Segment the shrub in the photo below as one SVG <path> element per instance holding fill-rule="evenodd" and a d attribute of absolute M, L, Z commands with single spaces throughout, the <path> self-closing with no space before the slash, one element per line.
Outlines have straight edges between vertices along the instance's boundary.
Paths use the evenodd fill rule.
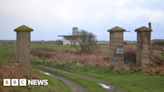
<path fill-rule="evenodd" d="M 124 42 L 124 45 L 128 43 L 126 42 Z"/>
<path fill-rule="evenodd" d="M 124 62 L 127 63 L 135 64 L 136 62 L 136 47 L 137 46 L 133 45 L 130 47 L 124 47 Z"/>
<path fill-rule="evenodd" d="M 164 41 L 154 41 L 156 42 L 152 42 L 152 46 L 159 45 L 160 46 L 164 46 Z"/>
<path fill-rule="evenodd" d="M 56 44 L 59 45 L 63 45 L 63 41 L 61 40 L 56 40 Z"/>
<path fill-rule="evenodd" d="M 77 46 L 76 42 L 78 42 L 81 49 L 81 52 L 84 53 L 90 53 L 99 47 L 97 46 L 99 45 L 96 45 L 97 42 L 96 35 L 93 34 L 93 33 L 82 30 L 82 31 L 79 32 L 78 35 L 72 37 L 71 44 L 71 46 L 75 47 L 77 51 Z"/>
<path fill-rule="evenodd" d="M 163 65 L 163 62 L 164 60 L 162 56 L 163 55 L 157 54 L 155 56 L 154 54 L 153 62 L 158 65 Z"/>

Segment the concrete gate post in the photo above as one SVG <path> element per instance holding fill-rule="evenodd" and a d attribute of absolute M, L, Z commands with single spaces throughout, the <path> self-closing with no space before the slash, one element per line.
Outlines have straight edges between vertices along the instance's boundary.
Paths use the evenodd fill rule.
<path fill-rule="evenodd" d="M 23 25 L 19 27 L 14 30 L 15 31 L 17 32 L 17 36 L 16 47 L 16 59 L 19 64 L 20 68 L 21 68 L 25 67 L 29 69 L 30 67 L 31 58 L 30 55 L 30 42 L 31 44 L 30 39 L 30 32 L 34 30 L 24 25 Z"/>
<path fill-rule="evenodd" d="M 124 31 L 126 30 L 117 26 L 113 28 L 108 30 L 109 33 L 110 31 L 110 62 L 111 68 L 119 69 L 123 69 L 124 67 L 124 60 L 123 47 L 124 43 L 123 42 L 123 31 Z"/>
<path fill-rule="evenodd" d="M 145 67 L 146 65 L 150 63 L 150 45 L 151 31 L 152 31 L 150 26 L 150 22 L 149 25 L 150 28 L 148 28 L 144 26 L 139 28 L 135 30 L 137 33 L 137 52 L 136 59 L 137 57 L 136 61 L 136 65 L 140 67 Z"/>

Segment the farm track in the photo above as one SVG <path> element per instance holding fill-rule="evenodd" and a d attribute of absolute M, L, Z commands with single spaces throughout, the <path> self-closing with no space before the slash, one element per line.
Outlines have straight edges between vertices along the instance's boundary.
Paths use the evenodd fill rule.
<path fill-rule="evenodd" d="M 58 69 L 47 67 L 40 65 L 38 66 L 42 67 L 56 71 L 69 74 L 76 75 L 80 76 L 89 80 L 94 81 L 100 85 L 101 84 L 111 87 L 105 90 L 108 90 L 110 92 L 128 92 L 128 91 L 124 89 L 112 84 L 108 81 L 95 77 L 90 76 L 85 74 L 77 73 L 65 71 Z M 57 75 L 49 72 L 47 73 L 50 73 L 50 75 L 60 80 L 64 81 L 64 83 L 66 83 L 70 88 L 70 90 L 71 88 L 73 92 L 88 92 L 88 90 L 81 84 L 77 82 L 73 81 L 68 78 L 62 76 L 61 78 L 60 75 Z M 80 91 L 75 91 L 78 90 Z M 71 82 L 71 86 L 70 84 Z"/>
<path fill-rule="evenodd" d="M 49 72 L 41 70 L 38 70 L 41 72 L 50 74 L 48 75 L 51 76 L 61 81 L 62 82 L 63 82 L 70 88 L 72 92 L 89 92 L 89 91 L 85 86 L 81 84 L 66 77 L 56 74 Z"/>

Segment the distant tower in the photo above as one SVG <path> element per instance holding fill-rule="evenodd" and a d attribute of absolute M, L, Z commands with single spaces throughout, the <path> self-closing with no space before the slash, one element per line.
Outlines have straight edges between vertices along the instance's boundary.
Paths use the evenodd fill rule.
<path fill-rule="evenodd" d="M 72 35 L 78 35 L 78 29 L 79 28 L 75 27 L 74 26 Z"/>

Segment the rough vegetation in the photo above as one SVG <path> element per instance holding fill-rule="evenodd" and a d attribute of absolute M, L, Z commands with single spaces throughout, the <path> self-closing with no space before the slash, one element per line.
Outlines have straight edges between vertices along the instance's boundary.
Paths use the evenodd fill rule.
<path fill-rule="evenodd" d="M 54 78 L 39 72 L 32 68 L 29 70 L 20 68 L 16 65 L 12 63 L 16 62 L 16 47 L 14 45 L 4 44 L 2 45 L 0 45 L 0 85 L 0 92 L 41 92 L 39 91 L 46 92 L 55 92 L 53 91 L 60 92 L 70 92 L 70 91 L 65 84 Z M 25 87 L 18 86 L 14 87 L 7 87 L 3 86 L 3 79 L 15 79 L 13 78 L 19 79 L 23 78 L 28 79 L 48 79 L 49 81 L 49 85 L 45 86 L 29 86 L 29 85 Z"/>
<path fill-rule="evenodd" d="M 163 57 L 164 55 L 164 51 L 162 50 L 163 46 L 151 46 L 151 51 L 150 49 L 151 55 L 151 61 L 148 67 L 137 67 L 135 66 L 136 58 L 136 45 L 132 44 L 131 44 L 124 45 L 125 64 L 125 68 L 122 70 L 111 69 L 109 66 L 110 66 L 109 55 L 109 47 L 107 47 L 101 46 L 101 49 L 95 51 L 94 53 L 90 54 L 84 54 L 86 53 L 80 54 L 75 51 L 75 50 L 71 49 L 63 50 L 59 49 L 55 49 L 56 47 L 50 49 L 42 48 L 38 48 L 32 49 L 32 55 L 33 53 L 32 60 L 32 64 L 40 65 L 39 64 L 46 66 L 51 67 L 52 67 L 74 72 L 82 73 L 109 81 L 114 84 L 118 85 L 130 91 L 128 92 L 162 92 L 164 91 L 163 86 L 163 81 L 164 71 L 164 67 L 162 62 L 164 61 Z M 41 52 L 36 52 L 39 51 Z"/>
<path fill-rule="evenodd" d="M 79 64 L 85 66 L 89 66 L 104 67 L 108 68 L 110 67 L 110 63 L 109 58 L 110 57 L 109 52 L 108 50 L 97 50 L 93 52 L 95 53 L 89 54 L 90 55 L 84 53 L 82 54 L 79 53 L 74 50 L 59 50 L 51 49 L 41 48 L 37 48 L 35 49 L 31 49 L 31 53 L 35 56 L 39 57 L 40 58 L 50 58 L 52 59 L 52 63 L 65 62 L 71 62 L 73 64 Z M 124 53 L 125 69 L 131 69 L 133 73 L 134 72 L 140 72 L 140 69 L 150 72 L 154 72 L 155 71 L 153 70 L 158 68 L 162 71 L 159 73 L 163 73 L 164 71 L 163 67 L 164 58 L 162 53 L 164 50 L 162 50 L 163 46 L 151 46 L 151 51 L 150 49 L 151 55 L 151 60 L 150 65 L 146 68 L 150 68 L 149 69 L 137 67 L 135 66 L 136 60 L 136 45 L 131 44 L 133 45 L 128 45 L 124 46 Z"/>
<path fill-rule="evenodd" d="M 164 58 L 164 46 L 160 45 L 151 46 L 150 50 L 151 56 L 151 61 L 148 67 L 143 67 L 143 68 L 135 66 L 136 58 L 136 45 L 134 44 L 128 44 L 124 45 L 124 51 L 125 69 L 121 70 L 110 69 L 109 52 L 109 45 L 107 46 L 102 45 L 100 49 L 94 51 L 94 53 L 88 54 L 76 52 L 77 51 L 69 46 L 40 45 L 36 45 L 32 46 L 31 52 L 32 64 L 38 65 L 39 64 L 52 67 L 64 69 L 69 70 L 77 71 L 82 71 L 82 73 L 87 73 L 93 76 L 101 78 L 106 79 L 121 86 L 126 88 L 126 87 L 132 90 L 140 90 L 139 92 L 143 90 L 148 90 L 144 92 L 146 92 L 152 90 L 154 90 L 156 92 L 161 90 L 163 91 L 162 83 L 161 81 L 164 75 L 164 64 L 163 66 Z M 24 77 L 33 78 L 41 78 L 39 74 L 33 70 L 25 71 L 23 72 L 19 70 L 15 66 L 11 66 L 11 68 L 8 67 L 10 62 L 11 63 L 15 62 L 16 58 L 16 50 L 15 46 L 7 45 L 6 44 L 0 46 L 0 79 L 9 77 L 14 78 L 26 78 Z M 45 89 L 47 88 L 41 87 L 37 88 L 36 86 L 22 88 L 20 87 L 12 87 L 14 88 L 0 86 L 0 90 L 1 90 L 5 92 L 15 92 L 25 90 L 25 92 L 30 90 L 34 90 L 38 89 L 39 90 Z M 141 80 L 146 80 L 147 84 L 142 85 L 142 84 Z M 137 76 L 141 76 L 142 77 L 137 79 L 133 77 L 139 77 Z M 0 83 L 4 82 L 1 79 Z M 51 89 L 50 92 L 54 90 L 54 89 Z M 128 80 L 128 83 L 124 82 Z M 118 79 L 118 81 L 116 80 L 114 79 Z M 155 88 L 151 89 L 151 87 Z M 50 87 L 53 88 L 53 86 Z M 109 76 L 110 73 L 110 78 Z M 122 77 L 117 77 L 120 76 Z M 135 84 L 130 84 L 133 83 Z"/>
<path fill-rule="evenodd" d="M 63 41 L 61 40 L 57 40 L 54 42 L 58 45 L 62 45 L 63 43 Z"/>
<path fill-rule="evenodd" d="M 156 41 L 152 42 L 152 46 L 158 45 L 159 46 L 164 46 L 164 41 L 162 40 L 160 41 Z"/>
<path fill-rule="evenodd" d="M 71 46 L 73 46 L 78 52 L 78 45 L 77 47 L 76 43 L 79 43 L 80 51 L 80 53 L 84 53 L 87 54 L 91 53 L 98 48 L 97 42 L 96 35 L 93 34 L 93 33 L 85 31 L 86 30 L 82 30 L 79 32 L 78 33 L 77 37 L 76 35 L 71 38 L 73 39 L 69 41 L 71 41 Z"/>

